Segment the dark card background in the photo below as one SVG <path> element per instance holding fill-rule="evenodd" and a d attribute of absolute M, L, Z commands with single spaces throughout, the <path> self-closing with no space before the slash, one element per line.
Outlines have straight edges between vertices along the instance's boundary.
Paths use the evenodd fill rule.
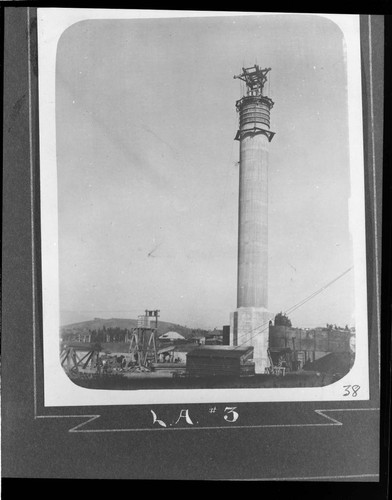
<path fill-rule="evenodd" d="M 376 262 L 381 263 L 381 209 L 383 145 L 383 16 L 361 16 L 361 36 L 363 71 L 364 136 L 367 227 L 369 322 L 370 401 L 292 403 L 218 404 L 214 412 L 209 412 L 214 405 L 180 405 L 44 408 L 43 403 L 41 298 L 40 289 L 39 176 L 36 9 L 6 7 L 4 11 L 4 120 L 3 133 L 4 155 L 3 186 L 3 292 L 2 378 L 2 477 L 68 478 L 175 479 L 305 479 L 353 481 L 378 481 L 379 463 L 379 410 L 379 369 L 377 299 L 377 284 L 382 278 L 376 275 Z M 153 425 L 151 409 L 164 421 L 175 423 L 182 409 L 188 409 L 192 419 L 199 422 L 199 427 L 190 427 L 183 418 L 176 430 Z M 346 411 L 325 413 L 343 425 L 301 426 L 301 424 L 328 423 L 315 409 L 367 408 L 363 411 Z M 222 418 L 226 407 L 235 407 L 240 417 L 233 428 Z M 81 424 L 80 430 L 122 429 L 122 432 L 68 432 Z M 100 415 L 95 420 L 83 425 L 89 419 L 82 415 Z M 371 113 L 371 90 L 373 90 L 374 124 Z M 376 168 L 375 183 L 373 175 L 373 156 Z M 28 56 L 32 59 L 29 77 Z M 290 425 L 285 427 L 271 427 L 275 424 Z M 378 236 L 378 253 L 376 253 L 376 232 Z"/>

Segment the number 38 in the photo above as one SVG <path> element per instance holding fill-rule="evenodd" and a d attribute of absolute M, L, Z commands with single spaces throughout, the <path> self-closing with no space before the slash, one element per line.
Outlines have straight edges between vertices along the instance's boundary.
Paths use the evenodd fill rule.
<path fill-rule="evenodd" d="M 360 386 L 358 385 L 346 385 L 342 387 L 345 389 L 343 396 L 349 396 L 356 397 L 360 388 Z"/>

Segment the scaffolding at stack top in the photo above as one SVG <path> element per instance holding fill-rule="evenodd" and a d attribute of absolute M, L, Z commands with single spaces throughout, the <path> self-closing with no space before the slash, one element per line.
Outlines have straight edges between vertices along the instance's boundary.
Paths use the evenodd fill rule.
<path fill-rule="evenodd" d="M 157 362 L 156 336 L 158 325 L 159 310 L 145 310 L 145 315 L 138 316 L 137 327 L 132 329 L 130 340 L 129 352 L 133 355 L 135 362 L 134 367 L 132 371 L 150 371 L 151 364 Z M 152 318 L 156 318 L 154 324 L 151 323 Z"/>
<path fill-rule="evenodd" d="M 242 68 L 242 73 L 233 77 L 235 79 L 240 79 L 246 83 L 247 91 L 247 96 L 262 96 L 264 86 L 267 80 L 267 74 L 272 68 L 267 68 L 261 69 L 257 64 L 252 67 L 248 68 Z"/>
<path fill-rule="evenodd" d="M 248 68 L 242 68 L 242 74 L 234 76 L 234 79 L 239 79 L 245 82 L 247 90 L 246 95 L 236 101 L 236 108 L 240 115 L 240 127 L 236 135 L 235 140 L 240 140 L 246 135 L 264 134 L 270 143 L 275 133 L 270 130 L 270 111 L 274 104 L 271 98 L 267 97 L 263 93 L 264 86 L 267 81 L 267 75 L 272 68 L 267 68 L 261 69 L 257 64 L 252 67 Z"/>

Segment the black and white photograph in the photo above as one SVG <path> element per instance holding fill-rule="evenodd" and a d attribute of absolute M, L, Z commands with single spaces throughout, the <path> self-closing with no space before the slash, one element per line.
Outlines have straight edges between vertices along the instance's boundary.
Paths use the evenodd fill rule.
<path fill-rule="evenodd" d="M 16 480 L 29 478 L 28 492 L 41 495 L 48 485 L 58 492 L 65 478 L 75 496 L 85 482 L 91 497 L 96 479 L 100 496 L 105 479 L 110 480 L 108 495 L 132 492 L 132 480 L 197 481 L 209 488 L 215 482 L 258 481 L 262 494 L 272 486 L 273 495 L 295 497 L 340 498 L 387 498 L 389 474 L 390 350 L 390 243 L 384 201 L 388 204 L 388 91 L 388 76 L 384 61 L 390 39 L 384 15 L 331 13 L 332 5 L 318 12 L 250 12 L 124 8 L 113 3 L 106 8 L 7 1 L 0 7 L 4 29 L 2 299 L 1 364 L 1 444 L 2 494 L 18 495 Z"/>
<path fill-rule="evenodd" d="M 134 404 L 224 401 L 229 399 L 243 402 L 369 399 L 368 328 L 366 277 L 365 210 L 360 41 L 358 16 L 349 15 L 118 11 L 71 9 L 38 9 L 38 26 L 42 287 L 45 406 Z"/>

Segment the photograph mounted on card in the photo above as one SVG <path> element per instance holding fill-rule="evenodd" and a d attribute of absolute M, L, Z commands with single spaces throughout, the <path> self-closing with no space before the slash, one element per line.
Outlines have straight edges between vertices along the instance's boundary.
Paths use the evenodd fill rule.
<path fill-rule="evenodd" d="M 365 228 L 365 201 L 359 16 L 343 15 L 64 9 L 38 9 L 38 45 L 42 291 L 45 406 L 134 405 L 177 403 L 369 400 L 368 331 Z"/>

